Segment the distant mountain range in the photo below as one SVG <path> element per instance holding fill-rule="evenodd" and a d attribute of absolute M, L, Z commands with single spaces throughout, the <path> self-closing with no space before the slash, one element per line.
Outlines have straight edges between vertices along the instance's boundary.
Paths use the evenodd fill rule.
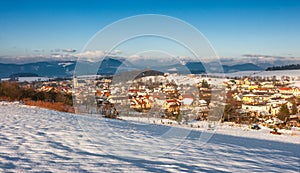
<path fill-rule="evenodd" d="M 57 77 L 68 77 L 73 76 L 74 70 L 76 68 L 76 61 L 50 61 L 48 62 L 41 62 L 22 64 L 6 64 L 0 63 L 0 78 L 6 78 L 12 76 L 16 77 L 21 76 L 28 76 L 30 73 L 34 76 Z M 88 74 L 95 74 L 94 69 L 98 69 L 97 74 L 104 75 L 110 75 L 127 71 L 133 70 L 138 68 L 131 64 L 122 60 L 111 58 L 105 58 L 100 65 L 100 68 L 97 67 L 97 63 L 87 62 L 80 62 L 81 71 L 75 75 Z M 203 64 L 200 62 L 188 62 L 184 64 L 176 64 L 165 66 L 154 67 L 153 70 L 172 73 L 174 72 L 186 74 L 192 73 L 197 74 L 205 73 L 206 71 L 205 67 L 210 67 L 210 64 Z M 243 63 L 245 64 L 229 65 L 223 65 L 223 69 L 225 73 L 231 72 L 242 71 L 259 71 L 264 69 L 254 64 L 250 63 Z"/>
<path fill-rule="evenodd" d="M 239 64 L 230 66 L 226 65 L 223 65 L 223 69 L 225 73 L 231 72 L 242 71 L 257 71 L 264 70 L 264 69 L 254 64 L 250 63 L 247 63 L 243 64 Z"/>
<path fill-rule="evenodd" d="M 29 74 L 29 73 L 40 76 L 55 77 L 63 77 L 72 75 L 73 71 L 75 67 L 76 63 L 72 61 L 56 62 L 40 62 L 24 64 L 4 64 L 0 63 L 0 78 L 3 78 L 11 76 L 16 76 L 16 74 L 21 74 L 19 75 L 25 74 Z"/>

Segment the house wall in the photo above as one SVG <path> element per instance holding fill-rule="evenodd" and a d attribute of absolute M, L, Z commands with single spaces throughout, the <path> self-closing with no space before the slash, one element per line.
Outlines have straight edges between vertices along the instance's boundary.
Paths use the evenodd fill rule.
<path fill-rule="evenodd" d="M 269 110 L 269 106 L 264 105 L 260 106 L 255 106 L 242 104 L 242 109 L 244 109 L 256 111 L 264 111 L 268 112 Z"/>

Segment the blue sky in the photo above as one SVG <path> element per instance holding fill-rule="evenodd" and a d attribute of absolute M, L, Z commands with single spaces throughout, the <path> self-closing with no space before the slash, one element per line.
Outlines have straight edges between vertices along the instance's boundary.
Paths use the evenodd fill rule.
<path fill-rule="evenodd" d="M 160 14 L 172 16 L 188 22 L 202 32 L 211 43 L 220 57 L 239 57 L 245 54 L 258 54 L 278 56 L 291 56 L 300 57 L 300 0 L 265 0 L 237 1 L 229 0 L 185 1 L 167 0 L 162 2 L 157 0 L 148 0 L 112 1 L 86 1 L 82 0 L 74 1 L 56 1 L 52 0 L 22 1 L 9 0 L 0 2 L 0 56 L 19 56 L 33 54 L 46 54 L 55 49 L 75 49 L 80 51 L 89 39 L 98 31 L 107 25 L 120 19 L 134 15 L 145 14 Z"/>

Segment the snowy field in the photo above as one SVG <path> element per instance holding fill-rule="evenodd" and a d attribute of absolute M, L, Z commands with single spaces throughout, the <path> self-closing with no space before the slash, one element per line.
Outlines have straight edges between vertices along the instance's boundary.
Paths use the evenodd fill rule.
<path fill-rule="evenodd" d="M 230 73 L 219 74 L 217 73 L 212 73 L 211 75 L 223 76 L 224 74 L 227 77 L 237 77 L 250 76 L 254 76 L 271 77 L 276 76 L 277 79 L 281 79 L 282 76 L 286 76 L 293 77 L 299 79 L 300 79 L 300 70 L 279 70 L 277 71 L 241 71 Z"/>
<path fill-rule="evenodd" d="M 240 137 L 260 139 L 265 140 L 265 139 L 275 141 L 282 141 L 290 143 L 300 144 L 300 128 L 294 128 L 291 130 L 280 129 L 277 131 L 283 134 L 281 135 L 274 135 L 269 132 L 273 130 L 259 124 L 260 130 L 254 130 L 250 129 L 248 125 L 237 124 L 230 122 L 221 123 L 217 122 L 212 122 L 208 123 L 207 121 L 192 121 L 187 124 L 183 123 L 179 125 L 176 121 L 167 119 L 152 118 L 138 117 L 132 117 L 120 116 L 121 119 L 133 122 L 142 122 L 148 124 L 166 125 L 167 126 L 182 128 L 190 130 L 198 131 L 203 132 L 208 136 L 216 134 L 221 134 L 235 136 Z M 209 129 L 209 123 L 211 127 Z"/>
<path fill-rule="evenodd" d="M 89 117 L 81 115 L 75 115 L 14 104 L 0 103 L 0 172 L 300 172 L 300 146 L 299 137 L 286 135 L 276 137 L 265 134 L 264 130 L 260 132 L 254 131 L 245 131 L 241 128 L 235 128 L 239 133 L 231 134 L 230 128 L 221 126 L 215 133 L 174 127 L 120 120 L 99 119 L 97 116 Z M 259 137 L 255 138 L 254 133 L 257 133 Z"/>

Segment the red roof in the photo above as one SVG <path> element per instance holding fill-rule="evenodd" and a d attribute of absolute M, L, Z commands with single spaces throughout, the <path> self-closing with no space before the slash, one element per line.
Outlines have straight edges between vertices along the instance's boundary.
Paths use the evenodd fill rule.
<path fill-rule="evenodd" d="M 278 89 L 281 90 L 287 91 L 293 89 L 289 87 L 282 87 Z"/>
<path fill-rule="evenodd" d="M 176 99 L 170 99 L 165 101 L 169 103 L 170 102 L 178 102 L 178 100 Z"/>

